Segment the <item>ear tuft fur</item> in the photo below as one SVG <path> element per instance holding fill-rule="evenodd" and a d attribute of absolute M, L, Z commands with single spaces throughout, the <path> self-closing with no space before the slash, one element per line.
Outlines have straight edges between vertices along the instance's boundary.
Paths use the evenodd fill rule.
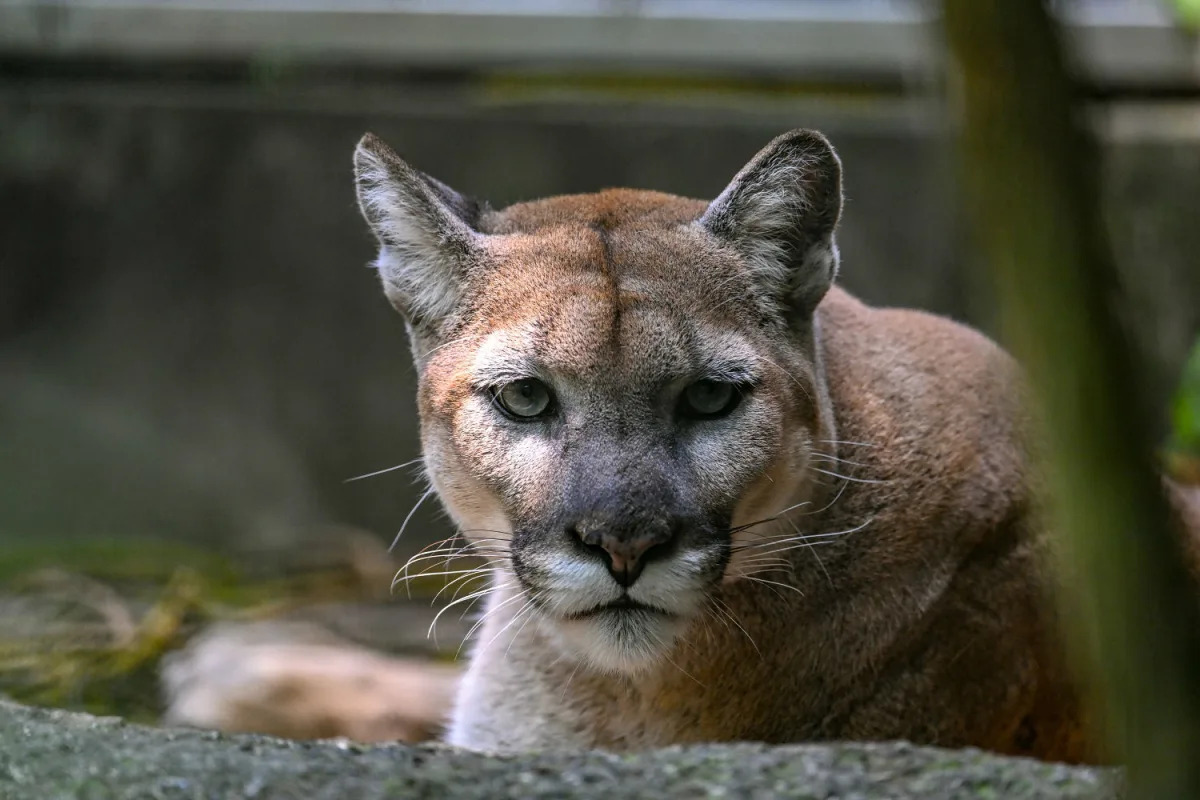
<path fill-rule="evenodd" d="M 381 245 L 375 264 L 388 299 L 418 329 L 438 322 L 451 313 L 461 299 L 464 282 L 478 260 L 482 235 L 476 229 L 483 206 L 409 166 L 379 138 L 369 133 L 360 140 L 353 157 L 358 201 L 362 213 Z"/>
<path fill-rule="evenodd" d="M 700 225 L 738 251 L 766 291 L 799 311 L 810 314 L 827 291 L 837 273 L 839 257 L 834 235 L 842 207 L 841 163 L 829 141 L 817 131 L 795 130 L 775 138 L 738 173 L 728 187 L 712 202 L 700 220 Z"/>

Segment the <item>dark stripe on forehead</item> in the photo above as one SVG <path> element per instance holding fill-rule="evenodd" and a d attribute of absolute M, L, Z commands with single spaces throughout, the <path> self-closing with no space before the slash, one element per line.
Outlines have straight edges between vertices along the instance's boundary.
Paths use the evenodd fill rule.
<path fill-rule="evenodd" d="M 601 273 L 607 281 L 607 301 L 612 313 L 612 318 L 608 336 L 608 346 L 614 356 L 619 352 L 622 311 L 620 280 L 612 256 L 612 246 L 609 234 L 609 229 L 603 222 L 589 226 L 596 235 L 600 246 L 599 265 Z"/>

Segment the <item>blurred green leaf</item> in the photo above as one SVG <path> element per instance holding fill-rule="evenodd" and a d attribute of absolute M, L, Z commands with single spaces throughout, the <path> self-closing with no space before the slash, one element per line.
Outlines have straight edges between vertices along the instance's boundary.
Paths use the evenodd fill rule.
<path fill-rule="evenodd" d="M 108 537 L 102 538 L 83 538 L 47 537 L 40 540 L 6 544 L 0 551 L 0 584 L 36 569 L 51 567 L 88 574 L 101 580 L 142 582 L 163 585 L 180 566 L 187 566 L 203 574 L 218 585 L 238 585 L 242 580 L 240 573 L 229 558 L 199 548 L 165 539 Z"/>
<path fill-rule="evenodd" d="M 1176 15 L 1181 24 L 1194 29 L 1200 29 L 1200 0 L 1173 0 L 1173 4 L 1175 8 Z"/>
<path fill-rule="evenodd" d="M 1198 341 L 1184 369 L 1183 376 L 1172 406 L 1172 449 L 1186 455 L 1200 457 L 1200 341 Z"/>

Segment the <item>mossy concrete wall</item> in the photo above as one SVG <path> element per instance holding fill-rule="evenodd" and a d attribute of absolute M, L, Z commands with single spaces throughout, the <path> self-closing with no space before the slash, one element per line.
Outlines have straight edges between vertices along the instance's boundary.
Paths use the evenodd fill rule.
<path fill-rule="evenodd" d="M 421 492 L 404 470 L 347 485 L 346 478 L 408 461 L 417 455 L 414 382 L 402 325 L 365 267 L 374 247 L 355 207 L 349 159 L 358 136 L 373 129 L 418 166 L 461 190 L 501 203 L 623 184 L 694 196 L 714 196 L 754 152 L 780 131 L 804 125 L 828 132 L 845 162 L 847 201 L 841 235 L 844 285 L 873 303 L 917 306 L 992 329 L 991 295 L 961 222 L 950 147 L 936 103 L 892 97 L 781 96 L 596 97 L 440 80 L 248 81 L 190 72 L 184 64 L 156 79 L 148 68 L 107 75 L 31 71 L 0 83 L 0 349 L 0 542 L 147 535 L 273 550 L 296 545 L 324 521 L 351 523 L 390 539 Z M 1179 125 L 1157 125 L 1138 107 L 1139 125 L 1109 142 L 1109 210 L 1118 252 L 1126 267 L 1153 394 L 1163 398 L 1200 323 L 1200 226 L 1195 225 L 1195 198 L 1200 196 L 1200 157 L 1194 111 Z M 405 546 L 415 547 L 449 532 L 430 501 L 408 529 Z"/>

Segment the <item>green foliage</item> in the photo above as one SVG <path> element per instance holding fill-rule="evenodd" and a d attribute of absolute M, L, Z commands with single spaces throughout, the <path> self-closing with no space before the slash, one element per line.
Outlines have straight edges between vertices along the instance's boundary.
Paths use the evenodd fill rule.
<path fill-rule="evenodd" d="M 220 620 L 249 620 L 273 617 L 308 605 L 369 600 L 379 591 L 377 578 L 360 574 L 353 565 L 331 564 L 273 575 L 248 574 L 223 555 L 164 540 L 128 539 L 61 540 L 50 538 L 3 548 L 0 554 L 0 695 L 30 704 L 68 708 L 153 722 L 161 711 L 157 674 L 160 661 L 202 627 Z M 416 595 L 429 595 L 446 584 L 432 578 L 415 586 Z"/>
<path fill-rule="evenodd" d="M 7 543 L 0 550 L 0 583 L 6 583 L 37 569 L 51 567 L 71 572 L 85 573 L 99 580 L 122 583 L 145 583 L 160 586 L 166 583 L 180 565 L 188 565 L 219 586 L 237 586 L 243 578 L 228 558 L 197 547 L 164 539 L 107 537 L 103 538 L 73 538 L 48 536 L 41 539 L 31 539 Z"/>
<path fill-rule="evenodd" d="M 1187 27 L 1200 30 L 1200 0 L 1173 0 L 1173 4 L 1175 8 L 1176 15 L 1181 24 Z"/>
<path fill-rule="evenodd" d="M 206 616 L 202 604 L 203 579 L 191 569 L 179 568 L 144 609 L 90 578 L 51 568 L 9 582 L 2 600 L 22 611 L 30 623 L 24 630 L 8 621 L 0 633 L 0 692 L 21 702 L 78 709 L 98 714 L 116 714 L 144 722 L 153 722 L 158 715 L 157 666 L 164 654 L 183 645 L 189 628 Z"/>
<path fill-rule="evenodd" d="M 1171 412 L 1172 430 L 1172 449 L 1187 456 L 1200 457 L 1200 340 L 1198 340 L 1185 367 L 1180 385 L 1174 400 Z"/>
<path fill-rule="evenodd" d="M 1198 340 L 1185 366 L 1180 384 L 1171 406 L 1171 433 L 1166 452 L 1167 470 L 1172 477 L 1185 483 L 1200 485 L 1200 340 Z"/>

